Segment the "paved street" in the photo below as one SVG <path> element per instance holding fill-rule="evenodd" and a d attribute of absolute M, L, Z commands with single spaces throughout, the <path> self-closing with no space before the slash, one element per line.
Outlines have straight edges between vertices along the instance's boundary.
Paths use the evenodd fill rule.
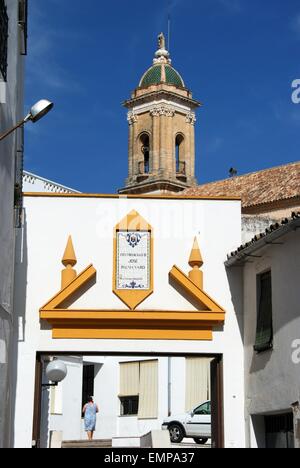
<path fill-rule="evenodd" d="M 171 444 L 172 448 L 186 449 L 190 448 L 195 449 L 211 449 L 211 443 L 210 439 L 207 443 L 208 444 L 202 445 L 197 444 L 192 440 L 194 439 L 184 439 L 182 443 L 180 444 Z"/>

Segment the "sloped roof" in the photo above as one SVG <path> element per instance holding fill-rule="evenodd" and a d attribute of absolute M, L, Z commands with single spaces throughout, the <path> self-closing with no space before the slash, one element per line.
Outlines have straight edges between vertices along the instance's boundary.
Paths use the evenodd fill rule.
<path fill-rule="evenodd" d="M 243 208 L 269 203 L 281 200 L 285 200 L 300 197 L 300 161 L 294 163 L 231 178 L 190 188 L 184 191 L 182 195 L 195 196 L 234 196 L 241 197 Z"/>

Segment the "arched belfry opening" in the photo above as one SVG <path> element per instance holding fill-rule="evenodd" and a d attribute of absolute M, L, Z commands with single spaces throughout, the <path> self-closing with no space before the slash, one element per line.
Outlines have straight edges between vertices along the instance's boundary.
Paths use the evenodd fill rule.
<path fill-rule="evenodd" d="M 186 174 L 185 150 L 185 139 L 183 135 L 181 134 L 177 134 L 175 140 L 175 148 L 176 168 L 176 174 L 181 176 L 185 176 Z"/>
<path fill-rule="evenodd" d="M 140 152 L 141 157 L 140 168 L 140 174 L 149 174 L 150 172 L 150 137 L 148 133 L 142 133 L 139 138 Z"/>
<path fill-rule="evenodd" d="M 145 194 L 149 193 L 172 194 L 183 191 L 187 188 L 197 185 L 195 174 L 195 134 L 196 110 L 202 104 L 192 98 L 192 92 L 188 90 L 182 77 L 173 66 L 169 53 L 166 49 L 166 42 L 163 34 L 159 34 L 158 47 L 152 66 L 143 74 L 138 86 L 132 94 L 131 98 L 123 104 L 128 110 L 129 134 L 129 172 L 125 188 L 118 191 L 122 194 Z"/>

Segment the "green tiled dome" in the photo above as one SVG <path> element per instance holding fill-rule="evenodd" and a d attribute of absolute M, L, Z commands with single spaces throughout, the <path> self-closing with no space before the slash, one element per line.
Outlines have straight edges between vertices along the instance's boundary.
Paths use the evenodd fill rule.
<path fill-rule="evenodd" d="M 171 66 L 167 66 L 165 67 L 166 73 L 166 81 L 168 84 L 172 84 L 178 87 L 184 87 L 184 84 L 182 79 L 178 72 L 173 68 Z"/>
<path fill-rule="evenodd" d="M 156 85 L 165 82 L 168 84 L 178 87 L 185 88 L 184 83 L 181 77 L 177 71 L 169 65 L 165 65 L 159 64 L 150 68 L 144 75 L 140 83 L 140 87 L 146 88 L 152 85 Z M 162 68 L 164 65 L 165 71 L 166 80 L 164 82 L 163 76 L 164 76 Z"/>
<path fill-rule="evenodd" d="M 143 77 L 140 86 L 142 87 L 146 87 L 157 84 L 161 83 L 162 79 L 162 66 L 160 65 L 156 65 L 149 69 Z"/>

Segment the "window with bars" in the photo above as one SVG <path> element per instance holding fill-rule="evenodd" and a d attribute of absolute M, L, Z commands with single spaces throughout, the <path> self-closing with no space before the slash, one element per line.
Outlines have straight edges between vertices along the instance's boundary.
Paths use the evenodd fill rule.
<path fill-rule="evenodd" d="M 8 21 L 7 8 L 4 0 L 0 0 L 0 72 L 4 81 L 7 81 L 7 53 L 8 33 Z"/>

